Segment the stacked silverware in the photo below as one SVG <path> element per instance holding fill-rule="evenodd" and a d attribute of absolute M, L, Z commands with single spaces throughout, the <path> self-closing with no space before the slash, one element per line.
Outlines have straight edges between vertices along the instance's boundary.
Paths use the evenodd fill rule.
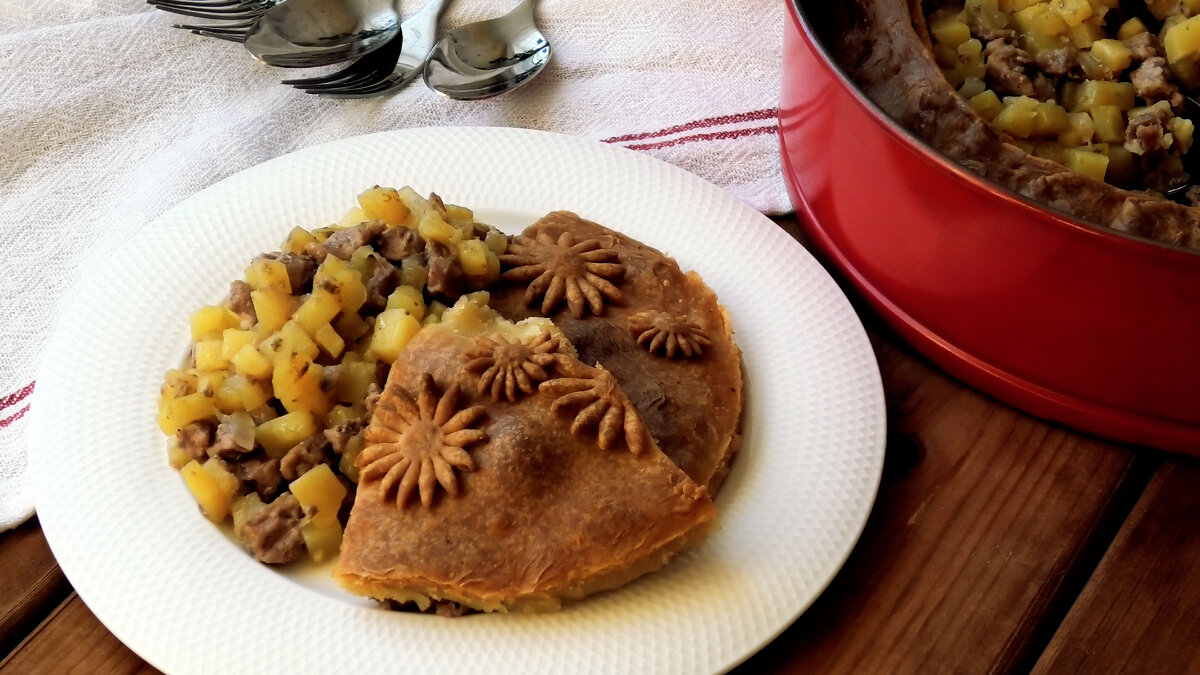
<path fill-rule="evenodd" d="M 314 68 L 349 62 L 348 66 L 329 74 L 281 81 L 305 92 L 333 98 L 363 98 L 395 93 L 420 76 L 431 90 L 453 99 L 470 100 L 492 97 L 520 86 L 540 72 L 550 58 L 551 46 L 535 22 L 533 0 L 523 0 L 504 16 L 459 27 L 438 39 L 438 22 L 446 0 L 430 0 L 421 10 L 401 20 L 397 0 L 147 0 L 148 4 L 167 12 L 206 20 L 207 23 L 173 24 L 177 28 L 208 37 L 240 43 L 254 58 L 267 65 L 284 68 Z"/>

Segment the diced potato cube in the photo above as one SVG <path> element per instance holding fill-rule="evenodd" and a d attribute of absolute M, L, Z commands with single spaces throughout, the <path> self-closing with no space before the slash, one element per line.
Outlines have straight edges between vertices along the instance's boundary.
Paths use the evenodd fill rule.
<path fill-rule="evenodd" d="M 276 361 L 271 380 L 275 396 L 287 411 L 292 412 L 306 409 L 318 417 L 327 414 L 332 404 L 321 388 L 321 383 L 323 368 L 302 355 L 294 354 L 287 358 Z"/>
<path fill-rule="evenodd" d="M 503 233 L 497 230 L 489 230 L 484 238 L 485 245 L 496 255 L 501 255 L 505 253 L 507 249 L 508 239 Z"/>
<path fill-rule="evenodd" d="M 1071 147 L 1083 145 L 1091 142 L 1095 133 L 1095 124 L 1093 119 L 1087 112 L 1073 112 L 1068 114 L 1068 129 L 1059 135 L 1058 141 L 1062 146 Z"/>
<path fill-rule="evenodd" d="M 356 464 L 356 459 L 363 449 L 365 445 L 363 431 L 350 438 L 347 443 L 339 460 L 339 471 L 352 482 L 357 484 L 359 480 L 359 469 Z"/>
<path fill-rule="evenodd" d="M 1168 64 L 1171 70 L 1175 76 L 1185 87 L 1190 89 L 1200 87 L 1200 66 L 1197 62 L 1197 57 L 1193 56 L 1173 63 Z"/>
<path fill-rule="evenodd" d="M 315 359 L 319 353 L 319 348 L 306 331 L 299 326 L 295 321 L 289 321 L 274 334 L 280 339 L 279 343 L 275 345 L 273 337 L 263 343 L 270 344 L 270 348 L 275 351 L 275 360 L 284 359 L 289 359 L 294 355 L 298 355 L 310 360 Z"/>
<path fill-rule="evenodd" d="M 1000 0 L 999 5 L 1000 10 L 1011 13 L 1024 9 L 1035 4 L 1039 4 L 1040 0 Z"/>
<path fill-rule="evenodd" d="M 1162 39 L 1162 44 L 1168 62 L 1174 63 L 1200 54 L 1200 16 L 1189 18 L 1170 27 L 1165 30 Z"/>
<path fill-rule="evenodd" d="M 240 410 L 253 411 L 260 409 L 270 400 L 272 394 L 269 387 L 265 383 L 250 379 L 241 374 L 234 374 L 224 379 L 217 388 L 214 397 L 217 408 L 226 413 L 232 413 Z"/>
<path fill-rule="evenodd" d="M 206 518 L 215 523 L 221 523 L 229 514 L 233 497 L 237 493 L 238 480 L 223 465 L 220 461 L 211 458 L 203 464 L 193 460 L 184 466 L 181 471 L 184 481 Z"/>
<path fill-rule="evenodd" d="M 969 103 L 976 113 L 985 120 L 990 121 L 1003 109 L 1003 105 L 993 90 L 987 90 L 969 99 Z"/>
<path fill-rule="evenodd" d="M 358 195 L 358 202 L 368 220 L 378 219 L 390 226 L 400 226 L 405 224 L 410 214 L 410 209 L 400 197 L 399 193 L 393 188 L 387 188 L 376 186 Z"/>
<path fill-rule="evenodd" d="M 379 360 L 389 363 L 394 362 L 407 343 L 420 329 L 420 322 L 405 310 L 395 308 L 385 310 L 377 316 L 370 346 L 370 353 Z"/>
<path fill-rule="evenodd" d="M 1136 179 L 1136 163 L 1133 154 L 1120 145 L 1109 145 L 1106 153 L 1109 159 L 1109 163 L 1105 175 L 1105 180 L 1119 187 L 1127 187 L 1132 185 Z"/>
<path fill-rule="evenodd" d="M 930 16 L 928 24 L 929 30 L 935 41 L 952 47 L 956 47 L 970 38 L 970 31 L 961 12 L 939 11 Z"/>
<path fill-rule="evenodd" d="M 342 229 L 356 226 L 362 223 L 374 219 L 367 216 L 366 212 L 359 206 L 355 206 L 350 209 L 335 223 L 335 227 Z"/>
<path fill-rule="evenodd" d="M 994 129 L 1011 135 L 1017 138 L 1029 138 L 1033 132 L 1036 115 L 1035 111 L 1037 100 L 1026 96 L 1005 98 L 1003 109 L 991 120 L 991 125 Z"/>
<path fill-rule="evenodd" d="M 469 226 L 473 227 L 474 221 L 474 213 L 469 209 L 462 206 L 451 204 L 445 204 L 446 218 L 451 224 L 457 227 Z"/>
<path fill-rule="evenodd" d="M 198 389 L 198 381 L 196 375 L 182 370 L 174 369 L 167 371 L 164 377 L 164 383 L 160 389 L 160 393 L 164 399 L 169 398 L 175 398 L 196 392 Z"/>
<path fill-rule="evenodd" d="M 398 308 L 403 309 L 420 321 L 424 318 L 426 310 L 423 294 L 419 288 L 401 285 L 388 297 L 385 309 L 393 309 Z M 462 242 L 466 244 L 471 242 Z"/>
<path fill-rule="evenodd" d="M 1189 152 L 1193 142 L 1194 134 L 1194 124 L 1192 120 L 1180 117 L 1172 117 L 1167 124 L 1169 132 L 1174 136 L 1175 142 L 1179 144 L 1180 150 L 1185 154 Z"/>
<path fill-rule="evenodd" d="M 1179 4 L 1178 0 L 1145 0 L 1145 4 L 1153 16 L 1160 21 L 1166 19 L 1175 9 Z"/>
<path fill-rule="evenodd" d="M 178 436 L 171 436 L 168 442 L 168 450 L 167 452 L 169 465 L 174 469 L 179 470 L 190 461 L 194 461 L 191 455 L 185 450 L 181 446 L 178 441 Z"/>
<path fill-rule="evenodd" d="M 253 344 L 245 344 L 231 360 L 236 372 L 249 378 L 264 379 L 271 375 L 273 368 L 272 362 L 267 359 Z"/>
<path fill-rule="evenodd" d="M 339 553 L 343 533 L 341 524 L 335 519 L 331 522 L 324 522 L 313 520 L 306 520 L 301 522 L 300 529 L 307 550 L 312 561 L 318 564 L 330 559 Z"/>
<path fill-rule="evenodd" d="M 1135 91 L 1133 85 L 1128 82 L 1117 82 L 1086 80 L 1079 84 L 1073 107 L 1074 111 L 1089 111 L 1099 105 L 1115 105 L 1122 110 L 1130 110 L 1135 104 Z"/>
<path fill-rule="evenodd" d="M 408 227 L 414 227 L 430 208 L 429 202 L 410 186 L 404 186 L 397 191 L 401 200 L 408 208 L 411 214 L 407 224 Z"/>
<path fill-rule="evenodd" d="M 327 464 L 318 464 L 290 483 L 289 490 L 306 511 L 311 507 L 315 507 L 316 512 L 310 518 L 314 521 L 337 522 L 338 512 L 347 493 L 347 489 L 339 480 Z"/>
<path fill-rule="evenodd" d="M 1050 11 L 1050 5 L 1039 3 L 1013 13 L 1012 18 L 1019 30 L 1026 32 L 1032 32 L 1050 36 L 1059 35 L 1067 31 L 1068 25 L 1058 13 Z"/>
<path fill-rule="evenodd" d="M 294 308 L 294 298 L 288 293 L 273 289 L 262 288 L 251 292 L 251 297 L 259 324 L 267 331 L 276 331 L 283 327 L 290 317 Z"/>
<path fill-rule="evenodd" d="M 360 420 L 365 415 L 365 407 L 361 404 L 343 404 L 334 406 L 326 418 L 326 427 L 329 428 L 337 426 L 347 422 Z"/>
<path fill-rule="evenodd" d="M 246 280 L 253 290 L 272 290 L 287 294 L 291 293 L 291 285 L 286 266 L 281 261 L 262 258 L 256 258 L 245 271 Z"/>
<path fill-rule="evenodd" d="M 1051 10 L 1059 16 L 1065 22 L 1068 27 L 1073 27 L 1078 25 L 1093 15 L 1093 9 L 1088 0 L 1051 0 L 1050 5 Z"/>
<path fill-rule="evenodd" d="M 257 444 L 261 445 L 269 457 L 280 458 L 290 449 L 310 436 L 320 431 L 313 414 L 307 410 L 297 410 L 259 424 L 256 429 L 255 436 Z"/>
<path fill-rule="evenodd" d="M 252 517 L 264 508 L 265 504 L 262 502 L 257 493 L 251 492 L 240 497 L 233 501 L 231 509 L 233 524 L 233 529 L 236 536 L 240 537 L 242 526 Z"/>
<path fill-rule="evenodd" d="M 1123 143 L 1125 132 L 1125 121 L 1123 112 L 1116 105 L 1100 105 L 1092 108 L 1091 115 L 1094 121 L 1096 138 L 1101 142 L 1110 143 Z"/>
<path fill-rule="evenodd" d="M 472 239 L 459 243 L 459 259 L 463 272 L 468 275 L 479 276 L 486 274 L 487 270 L 486 246 L 482 240 Z"/>
<path fill-rule="evenodd" d="M 334 292 L 330 292 L 324 285 L 315 286 L 312 293 L 301 304 L 293 316 L 293 321 L 302 328 L 308 335 L 312 336 L 323 326 L 327 326 L 332 319 L 341 311 L 341 307 L 339 298 L 340 286 L 334 286 Z"/>
<path fill-rule="evenodd" d="M 444 220 L 441 216 L 431 209 L 422 216 L 418 225 L 418 233 L 427 241 L 449 243 L 456 237 L 458 231 Z"/>
<path fill-rule="evenodd" d="M 157 420 L 162 431 L 169 436 L 175 435 L 179 429 L 193 422 L 201 420 L 215 418 L 216 412 L 212 400 L 202 392 L 195 393 L 160 401 L 160 411 Z"/>
<path fill-rule="evenodd" d="M 238 315 L 224 307 L 209 305 L 196 310 L 190 318 L 192 340 L 201 340 L 220 336 L 225 329 L 239 327 L 241 319 Z"/>
<path fill-rule="evenodd" d="M 361 361 L 349 362 L 344 360 L 340 366 L 338 390 L 338 395 L 341 402 L 352 404 L 360 404 L 365 400 L 369 386 L 377 381 L 377 367 L 375 361 Z"/>
<path fill-rule="evenodd" d="M 304 252 L 306 246 L 310 243 L 317 243 L 316 237 L 306 230 L 300 227 L 294 227 L 281 247 L 283 251 L 296 254 Z"/>
<path fill-rule="evenodd" d="M 344 349 L 345 345 L 345 341 L 330 324 L 326 324 L 317 330 L 314 336 L 314 340 L 326 353 L 335 358 L 339 357 Z"/>
<path fill-rule="evenodd" d="M 244 330 L 233 328 L 229 328 L 222 332 L 222 339 L 221 356 L 226 359 L 231 360 L 240 351 L 243 346 L 256 344 L 259 338 L 258 332 L 251 330 Z"/>
<path fill-rule="evenodd" d="M 1126 40 L 1138 34 L 1149 31 L 1141 19 L 1137 17 L 1133 17 L 1122 24 L 1118 30 L 1117 34 L 1117 38 L 1121 40 Z"/>
<path fill-rule="evenodd" d="M 1132 61 L 1132 54 L 1129 48 L 1120 41 L 1108 38 L 1097 40 L 1092 44 L 1090 53 L 1097 57 L 1104 66 L 1112 73 L 1119 73 L 1129 67 Z"/>
<path fill-rule="evenodd" d="M 403 260 L 401 264 L 401 284 L 407 286 L 411 286 L 415 288 L 423 288 L 428 278 L 428 268 L 415 257 L 410 257 Z"/>
<path fill-rule="evenodd" d="M 1072 170 L 1096 180 L 1103 181 L 1109 160 L 1107 155 L 1094 152 L 1081 148 L 1071 148 L 1066 151 L 1067 167 Z"/>
<path fill-rule="evenodd" d="M 959 88 L 958 93 L 963 99 L 968 100 L 986 90 L 986 85 L 982 79 L 975 77 L 967 77 Z"/>
<path fill-rule="evenodd" d="M 1056 136 L 1068 127 L 1068 115 L 1066 110 L 1058 104 L 1051 101 L 1037 103 L 1034 110 L 1034 121 L 1032 135 L 1040 137 L 1047 137 Z"/>
<path fill-rule="evenodd" d="M 1071 44 L 1080 49 L 1090 48 L 1097 40 L 1105 38 L 1106 34 L 1102 26 L 1101 20 L 1096 16 L 1073 27 L 1069 28 L 1066 34 Z"/>
<path fill-rule="evenodd" d="M 977 39 L 972 38 L 961 44 L 955 49 L 960 68 L 964 77 L 973 77 L 984 78 L 986 71 L 986 65 L 982 53 L 982 43 Z"/>

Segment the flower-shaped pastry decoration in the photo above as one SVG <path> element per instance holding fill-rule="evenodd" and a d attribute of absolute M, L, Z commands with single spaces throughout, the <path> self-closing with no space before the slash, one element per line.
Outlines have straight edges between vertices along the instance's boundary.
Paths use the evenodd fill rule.
<path fill-rule="evenodd" d="M 455 471 L 474 471 L 475 464 L 465 449 L 468 445 L 487 440 L 485 432 L 470 427 L 485 414 L 483 405 L 460 409 L 458 403 L 460 388 L 455 383 L 439 399 L 433 377 L 427 373 L 421 377 L 417 399 L 398 389 L 385 393 L 378 404 L 372 422 L 365 435 L 368 444 L 355 460 L 361 471 L 360 482 L 380 477 L 380 495 L 383 500 L 394 500 L 398 508 L 403 508 L 414 491 L 419 491 L 421 504 L 431 506 L 438 483 L 452 496 L 457 496 L 459 487 Z"/>
<path fill-rule="evenodd" d="M 523 236 L 517 238 L 508 246 L 508 252 L 500 257 L 501 263 L 509 267 L 501 276 L 505 279 L 531 282 L 525 292 L 525 303 L 531 305 L 541 296 L 541 313 L 547 317 L 564 298 L 574 318 L 583 318 L 585 307 L 598 316 L 602 313 L 605 299 L 611 302 L 621 301 L 622 294 L 612 281 L 620 278 L 625 273 L 616 251 L 606 247 L 600 239 L 594 238 L 576 243 L 572 233 L 563 232 L 556 241 L 547 233 L 539 232 L 535 238 Z"/>
<path fill-rule="evenodd" d="M 465 365 L 466 371 L 480 373 L 478 388 L 479 396 L 490 390 L 492 401 L 498 401 L 502 396 L 515 403 L 521 392 L 528 394 L 536 393 L 537 383 L 547 380 L 551 376 L 545 369 L 556 361 L 561 349 L 561 340 L 545 332 L 523 342 L 511 342 L 502 336 L 492 339 L 481 336 L 476 338 L 475 345 L 465 354 L 469 360 Z"/>
<path fill-rule="evenodd" d="M 539 391 L 556 398 L 550 406 L 553 412 L 577 411 L 571 426 L 572 433 L 578 436 L 594 426 L 597 430 L 599 448 L 606 450 L 613 448 L 623 438 L 630 451 L 637 456 L 647 447 L 647 431 L 636 409 L 620 389 L 611 373 L 599 366 L 593 368 L 579 363 L 572 374 L 580 377 L 565 377 L 548 380 L 539 385 Z"/>
<path fill-rule="evenodd" d="M 677 354 L 686 358 L 701 355 L 704 347 L 710 346 L 711 342 L 698 324 L 688 321 L 687 317 L 661 311 L 644 311 L 629 317 L 629 328 L 639 344 L 645 346 L 650 353 L 661 351 L 667 358 L 674 358 Z"/>

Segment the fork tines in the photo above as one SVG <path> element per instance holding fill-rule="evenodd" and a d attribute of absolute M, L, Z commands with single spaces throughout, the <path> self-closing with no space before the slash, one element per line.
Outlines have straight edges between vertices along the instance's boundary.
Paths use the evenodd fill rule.
<path fill-rule="evenodd" d="M 223 23 L 207 25 L 189 24 L 173 26 L 199 34 L 228 40 L 243 41 L 251 23 L 284 0 L 147 0 L 148 4 L 160 10 L 182 15 L 218 21 Z"/>
<path fill-rule="evenodd" d="M 309 78 L 287 79 L 281 82 L 309 93 L 331 96 L 353 96 L 383 90 L 378 87 L 386 87 L 385 82 L 395 69 L 402 47 L 401 32 L 397 36 L 375 51 L 360 58 L 345 68 L 327 75 Z"/>

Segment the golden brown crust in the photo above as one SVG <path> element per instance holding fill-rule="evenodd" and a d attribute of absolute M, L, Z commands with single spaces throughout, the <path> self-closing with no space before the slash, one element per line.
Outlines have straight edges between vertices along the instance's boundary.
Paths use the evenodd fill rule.
<path fill-rule="evenodd" d="M 743 380 L 738 349 L 732 340 L 732 329 L 727 313 L 718 305 L 716 297 L 695 272 L 683 273 L 676 262 L 656 250 L 623 235 L 565 211 L 551 213 L 529 227 L 522 235 L 525 239 L 557 240 L 568 232 L 574 240 L 597 241 L 604 250 L 614 251 L 624 271 L 620 281 L 621 302 L 605 304 L 600 315 L 577 317 L 565 309 L 555 309 L 549 315 L 570 340 L 585 363 L 601 365 L 616 378 L 660 448 L 690 477 L 714 495 L 740 443 L 738 428 L 741 415 Z M 662 312 L 693 324 L 710 344 L 691 358 L 665 358 L 648 350 L 630 330 L 630 321 L 644 312 Z M 492 290 L 490 305 L 512 320 L 539 315 L 540 307 L 529 305 L 522 283 L 500 281 Z"/>
<path fill-rule="evenodd" d="M 554 397 L 540 392 L 511 401 L 478 389 L 479 374 L 465 368 L 474 337 L 437 325 L 423 329 L 408 345 L 392 369 L 385 392 L 415 391 L 426 374 L 443 389 L 458 389 L 457 409 L 486 405 L 486 443 L 471 448 L 474 470 L 459 475 L 456 496 L 441 490 L 435 494 L 430 508 L 398 508 L 393 500 L 381 499 L 382 482 L 377 478 L 363 478 L 344 535 L 341 558 L 333 577 L 351 592 L 428 607 L 432 601 L 447 600 L 485 611 L 554 609 L 563 601 L 614 587 L 662 566 L 674 553 L 702 538 L 716 514 L 706 490 L 688 478 L 648 440 L 643 453 L 597 451 L 595 439 L 572 434 L 570 421 L 552 411 Z"/>
<path fill-rule="evenodd" d="M 849 0 L 813 11 L 813 17 L 837 61 L 868 96 L 899 123 L 957 163 L 1003 187 L 1069 215 L 1110 228 L 1181 247 L 1200 248 L 1200 209 L 1187 207 L 1148 194 L 1128 191 L 1084 176 L 1048 160 L 1029 155 L 990 128 L 945 80 L 930 50 L 918 35 L 922 21 L 908 0 Z"/>

